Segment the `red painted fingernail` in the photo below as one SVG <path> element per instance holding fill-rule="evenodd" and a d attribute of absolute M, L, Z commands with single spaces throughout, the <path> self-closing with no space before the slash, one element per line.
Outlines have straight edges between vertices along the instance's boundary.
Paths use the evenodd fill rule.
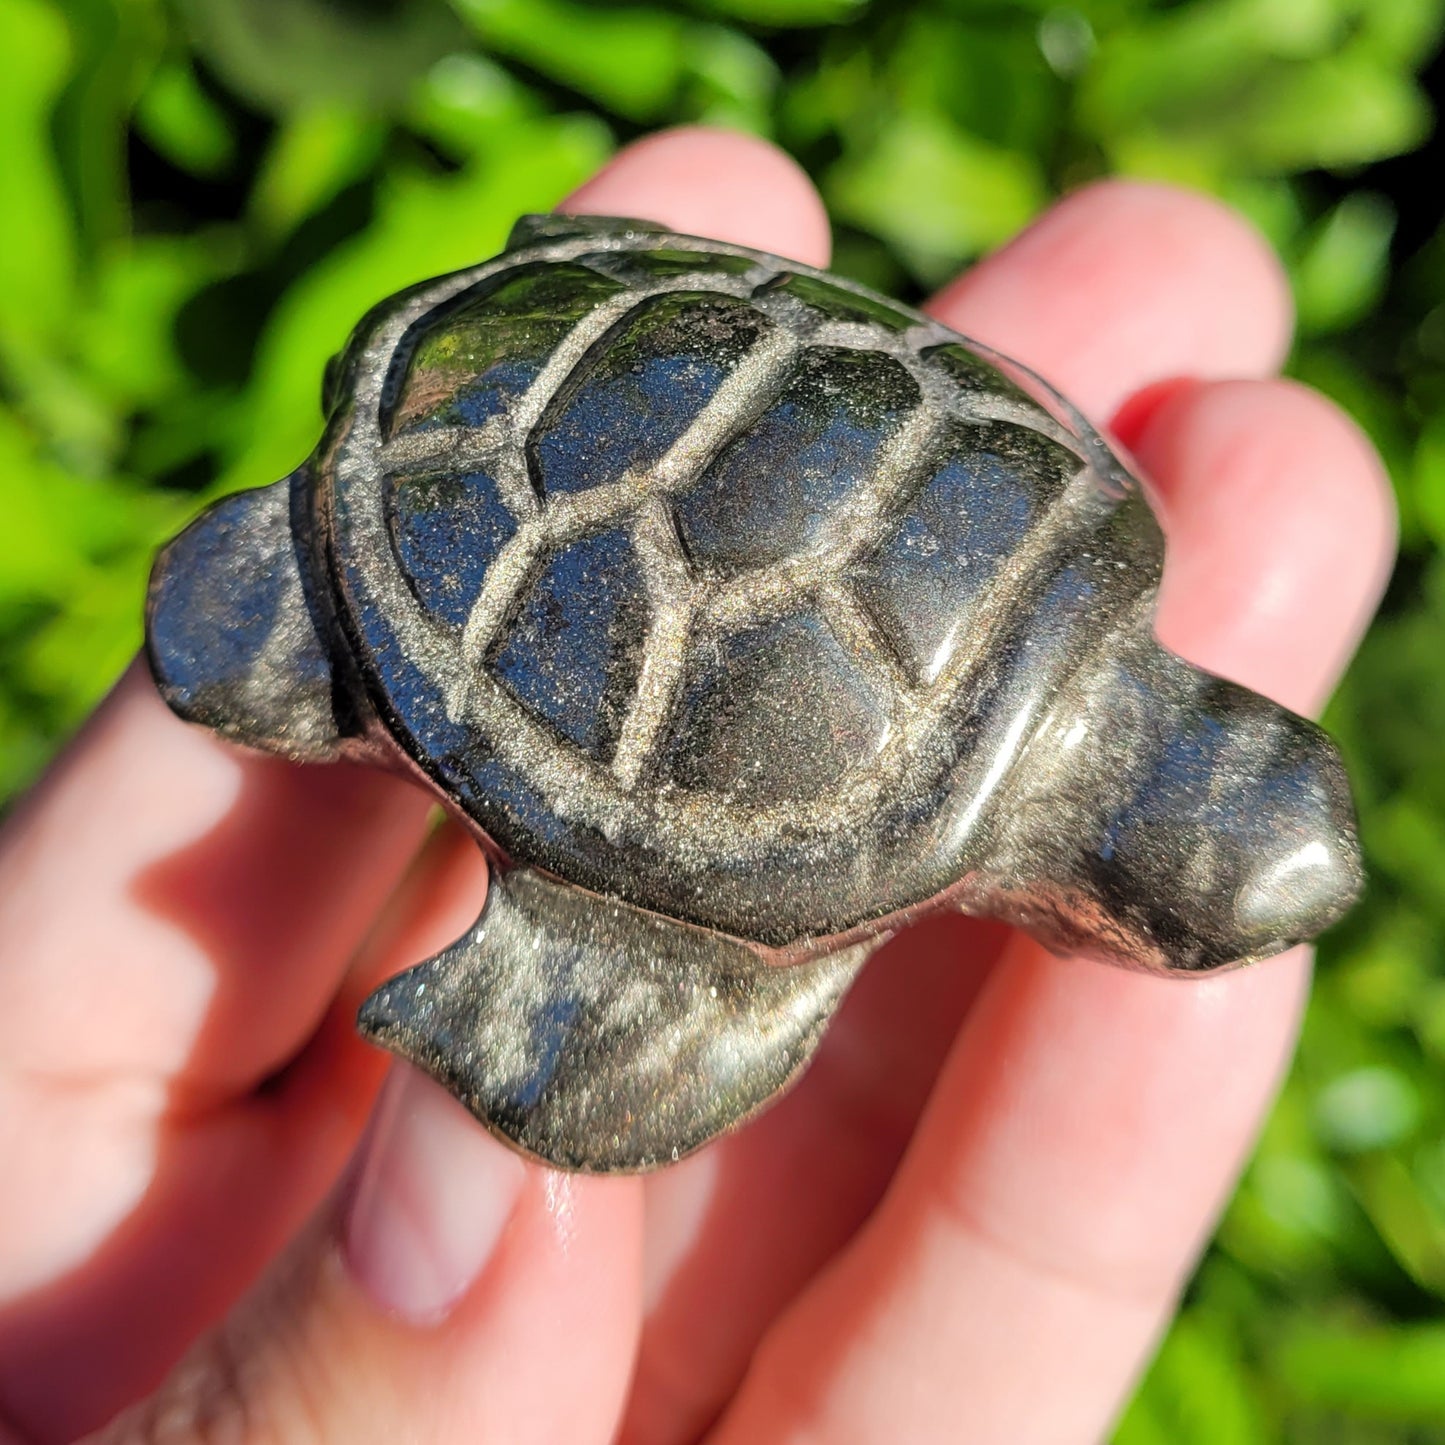
<path fill-rule="evenodd" d="M 1109 431 L 1126 447 L 1133 447 L 1159 410 L 1177 396 L 1198 386 L 1199 382 L 1189 377 L 1176 377 L 1154 383 L 1141 389 L 1128 398 L 1119 409 L 1110 424 Z"/>

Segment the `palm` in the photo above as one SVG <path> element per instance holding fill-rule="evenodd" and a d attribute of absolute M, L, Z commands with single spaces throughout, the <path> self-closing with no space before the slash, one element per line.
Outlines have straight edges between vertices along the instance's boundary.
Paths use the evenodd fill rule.
<path fill-rule="evenodd" d="M 485 882 L 472 848 L 444 831 L 420 855 L 427 803 L 405 784 L 345 768 L 303 770 L 238 752 L 173 722 L 134 672 L 7 830 L 0 887 L 6 1007 L 1 1015 L 0 1414 L 26 1442 L 68 1440 L 149 1390 L 302 1230 L 286 1257 L 133 1427 L 203 1439 L 206 1414 L 245 1406 L 243 1438 L 468 1439 L 607 1441 L 659 1445 L 709 1436 L 724 1445 L 800 1440 L 1088 1441 L 1101 1433 L 1162 1324 L 1286 1060 L 1308 964 L 1297 954 L 1244 974 L 1184 987 L 1048 956 L 1027 940 L 959 918 L 934 920 L 891 944 L 868 969 L 803 1084 L 756 1124 L 647 1183 L 524 1173 L 428 1085 L 408 1081 L 386 1137 L 392 1172 L 414 1190 L 402 1231 L 421 1262 L 459 1275 L 446 1319 L 419 1325 L 375 1305 L 408 1298 L 347 1205 L 352 1179 L 322 1208 L 370 1109 L 385 1063 L 351 1036 L 355 1002 L 374 980 L 444 945 L 474 917 Z M 1032 364 L 1130 443 L 1158 487 L 1171 546 L 1160 631 L 1179 652 L 1305 709 L 1326 691 L 1377 595 L 1391 534 L 1377 465 L 1353 430 L 1320 399 L 1267 377 L 1286 347 L 1288 310 L 1276 270 L 1243 227 L 1209 203 L 1158 189 L 1104 186 L 1075 198 L 933 301 L 943 320 Z M 573 200 L 577 209 L 640 215 L 825 265 L 825 225 L 807 183 L 772 151 L 736 137 L 680 132 L 635 146 Z M 500 1171 L 515 1169 L 519 1191 L 495 1250 L 470 1259 L 465 1239 Z"/>

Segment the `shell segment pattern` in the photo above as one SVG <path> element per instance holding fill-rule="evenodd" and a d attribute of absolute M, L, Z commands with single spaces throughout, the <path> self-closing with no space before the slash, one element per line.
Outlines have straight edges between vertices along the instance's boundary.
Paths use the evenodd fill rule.
<path fill-rule="evenodd" d="M 1073 623 L 1086 612 L 1119 611 L 1158 579 L 1158 539 L 1139 499 L 1090 472 L 1087 443 L 978 353 L 915 313 L 782 262 L 640 234 L 575 242 L 566 257 L 538 262 L 523 249 L 376 342 L 395 347 L 370 415 L 359 415 L 334 470 L 336 553 L 387 705 L 402 735 L 507 854 L 630 901 L 773 946 L 839 932 L 931 896 L 960 872 L 987 814 L 975 786 L 970 816 L 937 805 L 996 772 L 996 747 L 1068 668 Z M 379 514 L 406 596 L 367 555 Z M 778 898 L 777 871 L 813 875 L 815 904 Z M 855 831 L 866 825 L 881 846 L 859 851 Z M 357 465 L 369 443 L 379 464 Z"/>
<path fill-rule="evenodd" d="M 562 1167 L 627 1171 L 668 1163 L 754 1112 L 798 1075 L 869 951 L 914 913 L 946 906 L 1005 919 L 1050 944 L 1157 971 L 1193 974 L 1278 951 L 1337 919 L 1361 885 L 1348 785 L 1336 752 L 1313 724 L 1162 650 L 1152 631 L 1162 540 L 1139 488 L 1099 436 L 1037 377 L 915 313 L 850 283 L 767 255 L 616 219 L 526 218 L 500 258 L 391 298 L 365 319 L 326 379 L 327 430 L 314 456 L 281 483 L 217 502 L 160 554 L 148 598 L 148 649 L 160 691 L 182 717 L 302 761 L 349 756 L 422 775 L 499 861 L 477 923 L 446 950 L 380 986 L 360 1008 L 359 1028 L 438 1079 L 499 1136 Z"/>

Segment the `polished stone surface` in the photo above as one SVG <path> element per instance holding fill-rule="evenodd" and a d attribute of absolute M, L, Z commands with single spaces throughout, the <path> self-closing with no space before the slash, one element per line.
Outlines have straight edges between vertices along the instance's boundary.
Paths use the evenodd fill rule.
<path fill-rule="evenodd" d="M 752 257 L 713 252 L 656 247 L 630 253 L 626 258 L 626 268 L 629 273 L 642 277 L 667 278 L 692 274 L 700 271 L 714 274 L 745 275 L 756 268 L 756 262 Z M 599 253 L 599 259 L 608 260 L 607 253 Z"/>
<path fill-rule="evenodd" d="M 594 347 L 542 420 L 528 450 L 536 483 L 543 496 L 584 490 L 655 466 L 715 394 L 727 375 L 770 327 L 766 319 L 740 299 L 683 291 L 644 301 Z"/>
<path fill-rule="evenodd" d="M 919 387 L 897 360 L 884 354 L 814 346 L 800 355 L 775 401 L 730 443 L 676 504 L 680 525 L 690 555 L 708 570 L 723 573 L 764 566 L 813 546 L 833 518 L 871 478 L 884 446 L 919 402 Z"/>
<path fill-rule="evenodd" d="M 889 733 L 889 699 L 862 673 L 819 613 L 800 612 L 747 628 L 700 652 L 681 691 L 678 713 L 663 764 L 663 776 L 680 787 L 725 795 L 735 802 L 758 805 L 818 797 L 852 771 L 870 765 Z"/>
<path fill-rule="evenodd" d="M 489 570 L 504 545 L 516 534 L 516 522 L 501 497 L 495 479 L 483 470 L 459 474 L 446 472 L 392 478 L 388 509 L 392 540 L 401 569 L 427 611 L 458 626 L 465 624 Z"/>
<path fill-rule="evenodd" d="M 643 651 L 648 614 L 646 590 L 626 533 L 615 530 L 580 540 L 553 556 L 521 599 L 519 612 L 494 648 L 487 665 L 526 706 L 574 744 L 606 762 L 611 757 L 635 689 Z"/>
<path fill-rule="evenodd" d="M 1362 882 L 1348 784 L 1335 749 L 1315 725 L 1165 653 L 1151 631 L 1164 545 L 1141 488 L 1099 435 L 1037 377 L 892 301 L 774 256 L 674 235 L 644 221 L 527 217 L 499 259 L 406 292 L 370 314 L 327 373 L 327 430 L 311 461 L 281 484 L 220 502 L 160 554 L 148 602 L 148 650 L 159 689 L 179 715 L 294 759 L 361 758 L 423 778 L 472 827 L 495 867 L 488 911 L 459 943 L 372 997 L 362 1027 L 445 1082 L 499 1136 L 565 1167 L 612 1170 L 665 1164 L 745 1116 L 796 1075 L 868 949 L 920 913 L 951 906 L 1021 925 L 1049 945 L 1160 973 L 1197 974 L 1276 952 L 1338 919 Z"/>
<path fill-rule="evenodd" d="M 601 302 L 623 290 L 621 284 L 581 265 L 523 267 L 504 276 L 496 286 L 484 283 L 437 317 L 428 317 L 415 336 L 406 338 L 400 355 L 390 364 L 401 371 L 396 401 L 384 423 L 392 433 L 414 426 L 479 426 L 504 411 L 534 381 L 553 350 L 574 324 Z"/>
<path fill-rule="evenodd" d="M 757 294 L 791 297 L 831 320 L 869 325 L 882 325 L 893 331 L 906 331 L 917 322 L 915 314 L 880 297 L 849 290 L 816 276 L 799 272 L 788 272 L 764 284 Z"/>
<path fill-rule="evenodd" d="M 506 1142 L 564 1168 L 627 1173 L 670 1164 L 757 1111 L 799 1074 L 870 948 L 859 943 L 790 969 L 761 968 L 746 946 L 711 933 L 679 930 L 660 917 L 556 883 L 520 867 L 493 879 L 481 918 L 454 946 L 383 985 L 364 1003 L 358 1022 L 364 1036 L 412 1061 L 441 1082 Z"/>
<path fill-rule="evenodd" d="M 264 737 L 269 748 L 301 760 L 328 760 L 337 752 L 336 700 L 326 618 L 317 604 L 308 561 L 300 553 L 307 536 L 293 526 L 293 515 L 309 491 L 307 477 L 299 474 L 264 488 L 223 497 L 159 554 L 153 571 L 147 609 L 147 653 L 154 678 L 170 706 L 182 716 L 248 743 Z"/>
<path fill-rule="evenodd" d="M 920 685 L 932 684 L 988 605 L 996 576 L 1081 466 L 1078 456 L 1046 438 L 995 421 L 953 427 L 937 468 L 908 505 L 895 529 L 861 565 L 855 586 L 876 615 L 881 633 L 891 641 Z"/>

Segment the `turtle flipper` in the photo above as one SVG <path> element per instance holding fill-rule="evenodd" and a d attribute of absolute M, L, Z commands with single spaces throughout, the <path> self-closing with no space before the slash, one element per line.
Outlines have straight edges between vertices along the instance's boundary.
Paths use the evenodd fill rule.
<path fill-rule="evenodd" d="M 332 668 L 292 521 L 294 509 L 304 501 L 305 475 L 301 471 L 270 486 L 229 496 L 219 500 L 160 552 L 152 572 L 147 603 L 147 650 L 153 675 L 164 700 L 181 718 L 207 726 L 237 741 L 303 761 L 334 758 L 340 739 L 334 706 Z"/>
<path fill-rule="evenodd" d="M 363 1035 L 413 1062 L 448 1088 L 495 1134 L 554 1165 L 597 1172 L 641 1171 L 672 1162 L 757 1110 L 798 1075 L 876 939 L 803 964 L 772 967 L 740 943 L 551 881 L 529 868 L 494 873 L 484 909 L 475 926 L 451 948 L 384 984 L 363 1003 L 358 1022 Z"/>

